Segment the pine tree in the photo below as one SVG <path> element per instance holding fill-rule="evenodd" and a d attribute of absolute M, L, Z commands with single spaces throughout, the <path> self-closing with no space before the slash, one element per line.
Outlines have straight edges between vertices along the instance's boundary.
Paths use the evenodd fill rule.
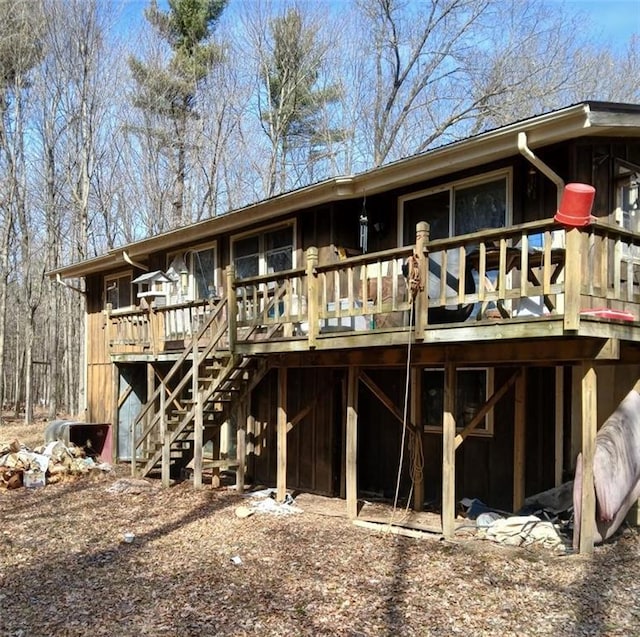
<path fill-rule="evenodd" d="M 134 98 L 134 104 L 146 114 L 148 123 L 144 133 L 153 137 L 171 161 L 174 173 L 172 209 L 173 225 L 177 226 L 186 221 L 184 211 L 184 198 L 187 169 L 188 131 L 188 121 L 197 116 L 196 99 L 199 86 L 208 75 L 213 65 L 219 62 L 222 56 L 219 47 L 211 41 L 212 32 L 226 4 L 226 0 L 168 0 L 169 10 L 165 12 L 159 9 L 157 0 L 153 0 L 145 12 L 146 19 L 171 49 L 172 54 L 168 62 L 164 64 L 152 61 L 145 62 L 134 57 L 129 60 L 131 71 L 139 89 Z M 152 127 L 151 121 L 164 123 L 164 127 Z"/>
<path fill-rule="evenodd" d="M 343 132 L 327 126 L 323 120 L 325 106 L 337 101 L 340 95 L 334 85 L 322 88 L 317 87 L 324 53 L 313 26 L 306 26 L 299 10 L 294 8 L 271 21 L 272 51 L 266 62 L 262 75 L 266 91 L 267 105 L 262 114 L 263 125 L 273 147 L 273 160 L 268 194 L 273 195 L 277 187 L 283 191 L 287 184 L 287 164 L 292 153 L 301 149 L 306 155 L 300 164 L 311 166 L 325 156 L 332 142 L 342 138 Z"/>

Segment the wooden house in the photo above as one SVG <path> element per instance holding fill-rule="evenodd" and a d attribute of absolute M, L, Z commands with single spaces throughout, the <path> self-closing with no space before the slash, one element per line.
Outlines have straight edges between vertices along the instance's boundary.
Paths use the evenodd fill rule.
<path fill-rule="evenodd" d="M 362 173 L 331 179 L 129 245 L 51 273 L 64 279 L 84 277 L 87 303 L 87 420 L 113 423 L 116 459 L 130 461 L 136 475 L 159 475 L 166 484 L 191 462 L 195 486 L 202 483 L 203 448 L 210 450 L 212 466 L 235 469 L 240 486 L 248 473 L 253 481 L 277 486 L 279 498 L 288 488 L 344 497 L 349 516 L 357 516 L 358 498 L 372 493 L 393 496 L 401 461 L 400 490 L 419 510 L 425 502 L 441 507 L 443 535 L 453 536 L 456 502 L 462 497 L 478 498 L 498 508 L 516 511 L 526 497 L 572 478 L 578 451 L 585 455 L 584 485 L 588 484 L 595 431 L 640 377 L 640 242 L 638 200 L 640 177 L 640 105 L 586 102 L 518 122 Z M 149 272 L 163 301 L 139 304 L 133 283 Z M 593 488 L 584 490 L 582 551 L 592 546 Z"/>

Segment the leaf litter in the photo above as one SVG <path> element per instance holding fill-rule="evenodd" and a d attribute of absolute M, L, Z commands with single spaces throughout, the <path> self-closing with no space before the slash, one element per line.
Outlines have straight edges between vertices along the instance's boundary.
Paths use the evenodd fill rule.
<path fill-rule="evenodd" d="M 236 510 L 248 502 L 231 488 L 194 490 L 188 482 L 163 490 L 155 481 L 130 479 L 128 466 L 118 466 L 95 477 L 73 476 L 44 488 L 0 491 L 0 634 L 14 637 L 38 634 L 73 636 L 206 635 L 232 636 L 261 635 L 411 636 L 486 635 L 639 635 L 640 617 L 639 534 L 626 526 L 612 541 L 596 548 L 592 558 L 556 554 L 539 547 L 505 547 L 467 537 L 450 544 L 436 539 L 414 539 L 356 527 L 334 513 L 325 516 L 302 507 L 299 515 L 257 515 L 237 517 Z M 125 533 L 135 534 L 131 543 L 124 540 Z"/>

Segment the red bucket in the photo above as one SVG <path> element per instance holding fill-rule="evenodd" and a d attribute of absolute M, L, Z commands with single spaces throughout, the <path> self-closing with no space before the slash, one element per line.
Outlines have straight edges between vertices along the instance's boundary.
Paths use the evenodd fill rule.
<path fill-rule="evenodd" d="M 576 227 L 589 225 L 594 219 L 591 215 L 591 211 L 595 195 L 595 188 L 591 185 L 579 183 L 570 183 L 565 186 L 558 211 L 553 218 L 564 225 Z"/>

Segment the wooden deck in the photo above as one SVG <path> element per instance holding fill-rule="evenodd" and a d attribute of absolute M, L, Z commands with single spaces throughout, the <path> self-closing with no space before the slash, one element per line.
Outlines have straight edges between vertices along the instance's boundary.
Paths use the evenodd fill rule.
<path fill-rule="evenodd" d="M 251 425 L 246 413 L 246 399 L 268 371 L 277 368 L 277 498 L 282 501 L 286 495 L 287 430 L 313 406 L 312 402 L 290 418 L 287 413 L 287 375 L 289 368 L 321 366 L 348 368 L 343 378 L 345 494 L 347 516 L 358 517 L 357 459 L 358 387 L 362 381 L 393 414 L 397 411 L 383 388 L 374 387 L 365 368 L 406 366 L 408 345 L 412 345 L 411 396 L 420 395 L 419 367 L 437 366 L 444 370 L 442 509 L 442 535 L 451 539 L 455 531 L 455 449 L 512 386 L 514 391 L 513 510 L 517 510 L 525 497 L 525 394 L 527 365 L 540 363 L 560 367 L 574 363 L 582 372 L 582 454 L 589 461 L 596 429 L 596 363 L 640 363 L 640 236 L 602 224 L 566 229 L 550 220 L 430 242 L 420 223 L 416 245 L 348 258 L 332 263 L 318 263 L 318 248 L 308 248 L 303 267 L 252 278 L 236 279 L 232 266 L 227 268 L 224 298 L 210 301 L 104 313 L 104 344 L 112 362 L 173 362 L 168 371 L 147 364 L 148 400 L 131 428 L 132 473 L 159 471 L 164 484 L 169 485 L 172 469 L 193 458 L 194 486 L 202 483 L 202 448 L 231 413 L 239 413 L 236 466 L 239 484 L 243 484 L 246 437 Z M 496 389 L 473 419 L 460 430 L 455 423 L 455 384 L 457 366 L 514 366 L 519 369 Z M 556 411 L 556 476 L 562 476 L 562 401 Z M 583 519 L 595 519 L 595 502 L 584 501 L 582 510 L 594 512 Z M 422 486 L 413 491 L 416 509 L 423 505 Z M 593 536 L 585 525 L 585 542 L 579 547 L 587 553 Z M 565 381 L 556 369 L 556 389 Z M 117 393 L 118 376 L 114 374 L 114 397 Z M 409 428 L 414 440 L 423 439 Z"/>
<path fill-rule="evenodd" d="M 410 341 L 432 345 L 522 340 L 584 337 L 640 342 L 640 236 L 603 224 L 567 229 L 550 220 L 441 240 L 425 241 L 423 248 L 412 246 L 357 256 L 333 263 L 319 264 L 317 248 L 308 249 L 304 267 L 248 279 L 236 279 L 232 267 L 227 268 L 226 299 L 233 313 L 226 313 L 211 324 L 215 332 L 226 323 L 226 337 L 218 342 L 231 351 L 247 355 L 376 348 L 403 345 Z M 215 301 L 104 313 L 108 349 L 113 360 L 172 360 L 191 347 L 192 340 L 219 303 Z M 408 263 L 415 264 L 420 275 L 414 289 Z"/>

